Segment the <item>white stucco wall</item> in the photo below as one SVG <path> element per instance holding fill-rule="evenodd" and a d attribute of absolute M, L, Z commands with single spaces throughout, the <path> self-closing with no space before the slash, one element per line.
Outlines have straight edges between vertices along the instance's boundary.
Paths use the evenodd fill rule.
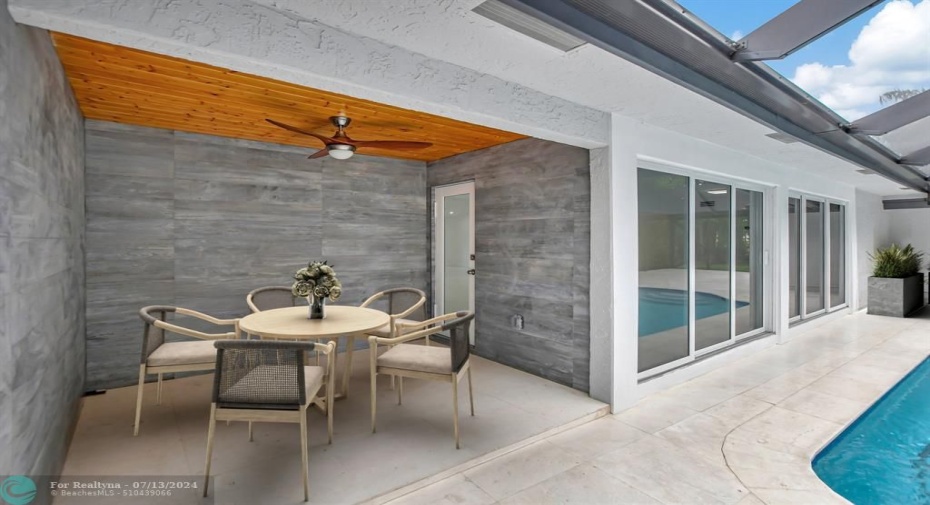
<path fill-rule="evenodd" d="M 592 238 L 600 231 L 612 234 L 610 255 L 598 255 L 592 248 L 592 262 L 607 262 L 612 270 L 612 299 L 613 355 L 611 375 L 614 381 L 611 401 L 614 411 L 625 409 L 644 395 L 707 372 L 726 362 L 788 338 L 787 293 L 787 245 L 787 195 L 794 191 L 841 200 L 854 210 L 857 196 L 854 188 L 813 174 L 809 167 L 788 167 L 745 155 L 734 149 L 709 143 L 677 133 L 636 122 L 615 114 L 611 121 L 610 175 L 604 183 L 610 191 L 592 191 L 592 216 L 602 211 L 624 218 L 592 223 Z M 766 201 L 768 251 L 772 300 L 771 325 L 775 335 L 669 373 L 653 380 L 637 384 L 637 319 L 638 287 L 637 168 L 645 162 L 748 181 L 770 187 Z M 851 250 L 848 255 L 847 280 L 851 294 L 858 291 L 857 254 Z M 852 244 L 856 244 L 857 212 L 850 212 L 846 230 Z M 592 361 L 592 381 L 596 365 Z M 592 263 L 592 273 L 598 266 Z M 613 201 L 602 201 L 609 196 Z"/>
<path fill-rule="evenodd" d="M 912 235 L 910 231 L 913 218 L 918 216 L 921 211 L 925 219 L 930 216 L 930 211 L 911 210 L 891 211 L 884 211 L 882 207 L 882 197 L 861 191 L 857 191 L 855 213 L 857 217 L 857 232 L 856 249 L 859 255 L 859 261 L 856 269 L 858 281 L 858 297 L 856 308 L 862 309 L 867 307 L 867 286 L 868 278 L 871 274 L 871 263 L 868 254 L 876 249 L 887 245 L 892 241 L 897 241 L 902 243 L 913 242 L 909 237 L 920 238 L 924 235 Z M 930 251 L 930 240 L 928 240 L 923 250 Z M 915 247 L 922 248 L 916 242 Z"/>

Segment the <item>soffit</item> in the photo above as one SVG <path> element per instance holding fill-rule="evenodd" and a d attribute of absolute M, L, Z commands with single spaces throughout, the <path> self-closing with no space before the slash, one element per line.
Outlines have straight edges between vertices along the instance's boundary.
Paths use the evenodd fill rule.
<path fill-rule="evenodd" d="M 358 140 L 397 140 L 431 142 L 432 147 L 413 151 L 398 151 L 366 148 L 363 154 L 424 161 L 431 161 L 520 139 L 522 135 L 415 111 L 173 57 L 53 32 L 53 41 L 83 113 L 87 118 L 152 127 L 307 147 L 309 152 L 322 147 L 322 143 L 314 138 L 290 132 L 267 123 L 268 118 L 328 136 L 335 131 L 328 118 L 335 115 L 347 115 L 353 119 L 347 133 Z"/>
<path fill-rule="evenodd" d="M 471 12 L 482 0 L 464 0 L 441 2 L 430 0 L 399 0 L 392 2 L 368 2 L 364 0 L 320 0 L 310 3 L 299 0 L 253 0 L 253 2 L 457 65 L 478 70 L 594 109 L 612 112 L 656 126 L 704 140 L 773 162 L 856 187 L 877 194 L 901 194 L 900 185 L 876 175 L 866 175 L 856 172 L 860 167 L 801 143 L 785 144 L 765 136 L 773 130 L 638 66 L 591 45 L 586 45 L 565 53 Z"/>

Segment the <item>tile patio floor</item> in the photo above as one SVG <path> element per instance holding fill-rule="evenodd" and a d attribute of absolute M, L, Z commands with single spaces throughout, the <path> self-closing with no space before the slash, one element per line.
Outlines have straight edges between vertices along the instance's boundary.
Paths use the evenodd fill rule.
<path fill-rule="evenodd" d="M 494 452 L 572 423 L 580 424 L 605 414 L 607 406 L 576 390 L 473 356 L 476 416 L 468 416 L 467 381 L 460 384 L 459 404 L 462 450 L 454 449 L 450 383 L 405 380 L 403 406 L 398 406 L 387 376 L 379 381 L 378 434 L 370 431 L 368 350 L 355 353 L 349 399 L 336 402 L 333 445 L 326 445 L 325 417 L 314 409 L 309 414 L 310 503 L 331 504 L 357 503 L 480 458 L 494 457 Z M 200 481 L 203 471 L 213 374 L 166 381 L 161 405 L 155 405 L 155 383 L 146 384 L 140 435 L 132 437 L 136 386 L 111 390 L 103 395 L 87 397 L 63 469 L 63 476 L 162 475 L 186 476 Z M 198 492 L 177 492 L 172 499 L 135 499 L 126 503 L 159 505 L 204 503 L 263 505 L 304 504 L 300 476 L 299 430 L 296 424 L 257 423 L 254 428 L 254 442 L 248 442 L 246 423 L 222 423 L 217 424 L 212 474 L 216 477 L 210 494 L 214 501 L 202 501 Z M 85 504 L 121 503 L 90 498 L 60 498 L 54 503 Z"/>
<path fill-rule="evenodd" d="M 643 399 L 636 406 L 620 414 L 607 416 L 549 437 L 420 488 L 413 486 L 375 501 L 394 505 L 435 504 L 657 504 L 820 504 L 847 503 L 817 479 L 809 464 L 814 454 L 911 369 L 930 354 L 930 309 L 915 318 L 897 319 L 856 313 L 809 329 L 785 344 L 771 347 L 674 388 Z"/>

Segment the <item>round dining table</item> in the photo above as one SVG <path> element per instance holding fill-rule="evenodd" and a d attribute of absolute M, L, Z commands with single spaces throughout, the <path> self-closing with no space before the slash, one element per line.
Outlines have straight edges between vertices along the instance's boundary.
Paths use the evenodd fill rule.
<path fill-rule="evenodd" d="M 238 323 L 239 331 L 263 338 L 289 340 L 319 340 L 346 337 L 347 341 L 342 383 L 340 392 L 335 398 L 344 398 L 348 396 L 348 385 L 351 371 L 355 337 L 364 336 L 367 332 L 390 324 L 390 316 L 384 312 L 369 308 L 333 305 L 325 307 L 325 317 L 321 319 L 308 319 L 308 306 L 302 306 L 274 309 L 257 312 L 241 318 Z"/>

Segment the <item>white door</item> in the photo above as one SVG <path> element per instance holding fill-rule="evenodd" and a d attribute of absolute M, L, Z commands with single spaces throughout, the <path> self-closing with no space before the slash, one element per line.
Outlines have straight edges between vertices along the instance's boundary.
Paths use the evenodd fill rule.
<path fill-rule="evenodd" d="M 434 314 L 439 315 L 459 311 L 475 311 L 475 254 L 474 181 L 451 185 L 434 187 L 434 214 L 436 263 L 435 284 L 435 301 Z M 470 327 L 470 343 L 474 345 L 474 323 Z"/>

